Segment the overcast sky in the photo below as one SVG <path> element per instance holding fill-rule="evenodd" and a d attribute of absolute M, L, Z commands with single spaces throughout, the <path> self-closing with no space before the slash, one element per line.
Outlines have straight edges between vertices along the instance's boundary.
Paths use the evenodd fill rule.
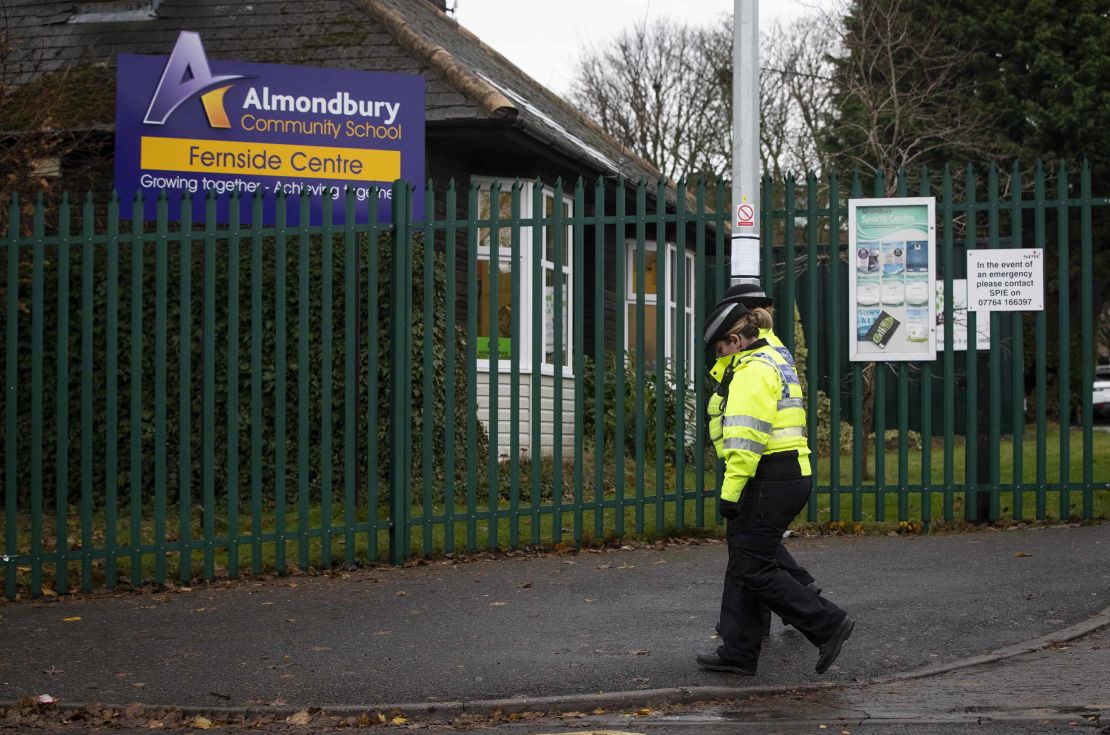
<path fill-rule="evenodd" d="M 448 6 L 455 2 L 457 21 L 551 90 L 561 94 L 568 94 L 577 60 L 584 48 L 599 47 L 623 30 L 644 19 L 670 18 L 701 26 L 724 22 L 734 6 L 734 0 L 448 0 Z M 760 30 L 767 30 L 776 19 L 784 20 L 813 13 L 816 7 L 827 4 L 828 0 L 764 0 L 759 7 Z"/>

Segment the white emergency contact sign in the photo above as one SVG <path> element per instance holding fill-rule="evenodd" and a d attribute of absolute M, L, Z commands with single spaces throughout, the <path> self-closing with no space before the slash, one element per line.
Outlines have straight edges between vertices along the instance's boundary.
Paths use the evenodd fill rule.
<path fill-rule="evenodd" d="M 1043 249 L 976 249 L 967 251 L 968 308 L 973 311 L 987 312 L 994 311 L 1043 311 L 1044 304 Z"/>

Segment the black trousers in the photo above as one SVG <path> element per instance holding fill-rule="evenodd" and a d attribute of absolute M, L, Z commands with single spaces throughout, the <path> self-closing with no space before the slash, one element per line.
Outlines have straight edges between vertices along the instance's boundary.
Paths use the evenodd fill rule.
<path fill-rule="evenodd" d="M 807 502 L 812 481 L 810 477 L 785 480 L 752 479 L 741 494 L 737 517 L 728 522 L 727 533 L 729 552 L 725 593 L 722 597 L 721 635 L 722 643 L 717 652 L 720 657 L 751 669 L 756 669 L 763 637 L 762 608 L 766 606 L 800 631 L 815 645 L 820 646 L 835 632 L 846 616 L 845 612 L 827 599 L 819 596 L 792 576 L 779 562 L 784 532 Z"/>
<path fill-rule="evenodd" d="M 776 554 L 776 561 L 779 567 L 784 570 L 803 586 L 807 586 L 815 582 L 812 575 L 796 561 L 784 545 L 779 544 Z M 741 586 L 730 580 L 727 571 L 723 587 L 720 619 L 722 620 L 738 607 Z M 764 606 L 761 612 L 762 625 L 765 631 L 770 623 L 770 609 Z M 721 629 L 720 621 L 717 626 L 718 634 Z"/>

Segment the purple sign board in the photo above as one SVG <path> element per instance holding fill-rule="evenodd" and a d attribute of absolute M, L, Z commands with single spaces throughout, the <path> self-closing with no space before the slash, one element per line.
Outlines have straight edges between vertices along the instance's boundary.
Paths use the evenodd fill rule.
<path fill-rule="evenodd" d="M 185 191 L 193 198 L 193 218 L 202 219 L 208 193 L 218 194 L 218 219 L 226 223 L 231 191 L 240 195 L 242 221 L 250 222 L 254 194 L 262 193 L 264 223 L 274 223 L 276 194 L 286 194 L 288 222 L 297 223 L 299 197 L 309 198 L 311 222 L 320 223 L 325 199 L 334 199 L 334 221 L 341 224 L 348 190 L 354 195 L 356 222 L 367 222 L 371 206 L 376 206 L 380 222 L 391 220 L 391 183 L 399 178 L 416 184 L 413 200 L 414 215 L 419 219 L 423 210 L 425 88 L 422 76 L 243 62 L 208 61 L 197 33 L 184 31 L 169 57 L 119 55 L 117 76 L 116 187 L 124 202 L 141 190 L 146 198 L 146 217 L 155 217 L 155 192 L 165 190 L 173 217 Z"/>

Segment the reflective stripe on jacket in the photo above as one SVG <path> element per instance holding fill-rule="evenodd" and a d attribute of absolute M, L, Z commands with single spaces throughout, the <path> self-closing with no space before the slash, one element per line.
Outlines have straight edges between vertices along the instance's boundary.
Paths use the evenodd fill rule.
<path fill-rule="evenodd" d="M 722 499 L 736 502 L 748 481 L 755 475 L 760 461 L 763 456 L 787 452 L 796 453 L 799 470 L 802 476 L 810 476 L 809 449 L 805 434 L 806 419 L 801 387 L 789 353 L 783 348 L 777 349 L 762 334 L 751 350 L 720 358 L 710 372 L 719 381 L 730 364 L 734 366 L 734 373 L 725 398 L 713 393 L 709 404 L 710 434 L 718 454 L 725 462 L 725 476 L 721 491 Z"/>

